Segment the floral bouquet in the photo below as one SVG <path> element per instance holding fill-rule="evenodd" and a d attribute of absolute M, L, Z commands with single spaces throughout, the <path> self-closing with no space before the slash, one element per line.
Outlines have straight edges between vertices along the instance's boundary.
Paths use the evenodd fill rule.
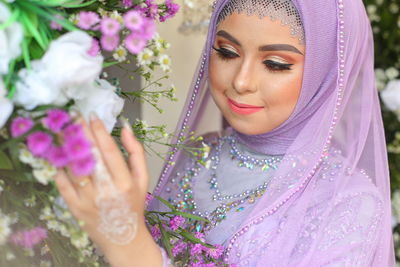
<path fill-rule="evenodd" d="M 108 265 L 100 252 L 80 228 L 80 222 L 74 219 L 57 191 L 53 180 L 58 168 L 68 167 L 76 176 L 89 175 L 93 170 L 96 161 L 91 152 L 90 143 L 84 135 L 81 125 L 75 122 L 78 114 L 87 119 L 94 112 L 118 141 L 121 128 L 115 126 L 125 102 L 138 100 L 150 104 L 162 113 L 157 104 L 161 96 L 175 101 L 174 86 L 164 89 L 161 80 L 167 78 L 170 70 L 170 57 L 165 53 L 170 45 L 156 33 L 156 21 L 162 22 L 174 16 L 180 7 L 171 0 L 156 3 L 151 0 L 0 0 L 0 266 L 91 266 Z M 181 212 L 165 200 L 158 199 L 170 208 L 169 212 L 146 212 L 146 220 L 153 236 L 166 250 L 176 266 L 223 266 L 219 261 L 224 248 L 205 244 L 204 233 L 193 231 L 193 224 L 208 223 L 205 219 Z M 143 121 L 137 120 L 131 125 L 137 137 L 148 147 L 154 142 L 168 144 L 167 140 L 170 136 L 165 130 L 165 126 L 149 126 Z M 145 83 L 143 87 L 133 91 L 126 91 L 119 86 L 119 78 L 127 75 L 132 78 L 142 77 Z M 111 67 L 121 69 L 121 77 L 108 77 L 107 70 Z M 158 67 L 166 74 L 162 77 L 155 79 L 154 72 Z M 137 67 L 132 69 L 127 66 L 134 61 Z"/>

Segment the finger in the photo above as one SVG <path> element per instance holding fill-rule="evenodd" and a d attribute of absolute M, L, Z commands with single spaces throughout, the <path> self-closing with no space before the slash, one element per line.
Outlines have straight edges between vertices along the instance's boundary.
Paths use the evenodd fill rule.
<path fill-rule="evenodd" d="M 77 192 L 68 177 L 64 170 L 58 170 L 57 174 L 55 178 L 55 182 L 58 190 L 66 202 L 68 206 L 72 209 L 76 208 L 76 203 L 80 203 L 80 198 Z"/>
<path fill-rule="evenodd" d="M 123 128 L 121 134 L 121 140 L 124 147 L 129 155 L 128 161 L 130 169 L 132 173 L 133 177 L 137 178 L 139 185 L 143 192 L 145 189 L 147 193 L 148 181 L 148 173 L 146 161 L 142 144 L 136 139 L 134 135 L 131 127 L 126 120 L 122 120 Z"/>
<path fill-rule="evenodd" d="M 92 202 L 94 202 L 95 194 L 93 184 L 93 182 L 90 176 L 83 176 L 77 177 L 73 176 L 68 168 L 66 173 L 68 177 L 72 177 L 70 180 L 72 185 L 82 201 L 85 203 Z"/>
<path fill-rule="evenodd" d="M 114 182 L 119 186 L 126 185 L 131 182 L 131 176 L 127 165 L 122 155 L 122 154 L 114 140 L 111 136 L 107 131 L 102 121 L 93 113 L 92 113 L 91 117 L 90 128 L 93 135 L 95 139 L 105 164 L 111 175 Z"/>

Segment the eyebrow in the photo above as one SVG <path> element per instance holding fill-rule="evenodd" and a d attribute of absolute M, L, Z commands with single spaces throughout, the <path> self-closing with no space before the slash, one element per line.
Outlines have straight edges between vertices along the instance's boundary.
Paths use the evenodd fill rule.
<path fill-rule="evenodd" d="M 259 47 L 259 51 L 288 51 L 296 53 L 303 55 L 303 53 L 301 52 L 295 47 L 291 45 L 287 44 L 272 44 L 270 45 L 266 45 Z M 224 38 L 230 41 L 239 46 L 241 46 L 240 42 L 235 38 L 227 32 L 223 30 L 221 30 L 217 32 L 216 35 Z"/>

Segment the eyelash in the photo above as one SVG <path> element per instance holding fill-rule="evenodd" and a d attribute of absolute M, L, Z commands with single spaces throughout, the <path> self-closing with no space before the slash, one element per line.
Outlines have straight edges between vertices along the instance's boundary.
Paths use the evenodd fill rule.
<path fill-rule="evenodd" d="M 291 66 L 294 64 L 289 64 L 279 63 L 275 61 L 271 60 L 266 60 L 262 62 L 269 71 L 274 72 L 278 72 L 287 70 L 291 70 Z M 213 46 L 212 48 L 216 51 L 219 57 L 223 60 L 228 60 L 233 59 L 239 57 L 237 54 L 225 48 L 217 48 Z"/>

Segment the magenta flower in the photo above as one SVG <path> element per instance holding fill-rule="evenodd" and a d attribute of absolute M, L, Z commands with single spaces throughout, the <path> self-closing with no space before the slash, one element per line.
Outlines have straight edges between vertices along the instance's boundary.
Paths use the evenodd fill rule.
<path fill-rule="evenodd" d="M 158 5 L 154 4 L 153 5 L 153 1 L 146 1 L 147 7 L 146 13 L 149 18 L 153 19 L 157 16 L 158 12 Z"/>
<path fill-rule="evenodd" d="M 36 245 L 43 241 L 43 240 L 47 238 L 47 230 L 41 227 L 37 227 L 28 231 L 24 231 L 18 232 L 14 234 L 10 237 L 11 242 L 12 242 L 16 245 L 20 246 L 24 248 L 31 249 Z"/>
<path fill-rule="evenodd" d="M 77 136 L 79 137 L 68 139 L 66 139 L 64 145 L 65 151 L 69 159 L 72 161 L 72 160 L 83 159 L 87 158 L 87 156 L 91 154 L 91 145 L 89 141 L 84 137 L 86 136 Z"/>
<path fill-rule="evenodd" d="M 172 253 L 174 257 L 175 257 L 182 252 L 187 248 L 187 244 L 184 242 L 180 240 L 174 245 L 174 247 L 172 249 Z"/>
<path fill-rule="evenodd" d="M 71 124 L 64 129 L 63 134 L 64 139 L 67 143 L 70 140 L 77 138 L 82 138 L 85 136 L 84 133 L 82 126 L 78 124 Z"/>
<path fill-rule="evenodd" d="M 34 124 L 32 120 L 33 119 L 22 117 L 18 117 L 14 119 L 11 124 L 11 134 L 14 138 L 22 135 L 26 133 L 30 130 L 31 130 Z"/>
<path fill-rule="evenodd" d="M 184 217 L 180 216 L 177 216 L 173 217 L 170 221 L 170 228 L 174 231 L 175 231 L 181 226 L 182 226 L 185 221 Z"/>
<path fill-rule="evenodd" d="M 54 109 L 49 111 L 48 110 L 47 117 L 43 119 L 45 126 L 55 133 L 59 133 L 64 126 L 70 121 L 70 117 L 68 113 L 66 111 L 58 109 Z"/>
<path fill-rule="evenodd" d="M 206 251 L 208 256 L 214 259 L 217 259 L 221 257 L 224 251 L 224 247 L 220 245 L 215 245 L 215 247 L 211 248 L 207 248 Z"/>
<path fill-rule="evenodd" d="M 41 131 L 38 131 L 31 134 L 27 137 L 27 145 L 30 152 L 35 156 L 43 156 L 51 146 L 53 140 L 52 136 L 46 133 Z"/>
<path fill-rule="evenodd" d="M 54 21 L 51 21 L 50 27 L 55 30 L 62 30 L 63 27 L 60 24 L 53 20 Z M 56 14 L 54 17 L 60 20 L 64 20 L 64 19 L 60 14 Z"/>
<path fill-rule="evenodd" d="M 191 249 L 190 252 L 192 256 L 194 256 L 202 253 L 203 247 L 201 244 L 194 244 Z"/>
<path fill-rule="evenodd" d="M 112 51 L 116 49 L 118 47 L 119 43 L 120 40 L 119 35 L 113 35 L 107 36 L 109 35 L 103 35 L 100 40 L 102 48 L 107 51 Z"/>
<path fill-rule="evenodd" d="M 152 226 L 150 232 L 151 230 L 151 234 L 153 238 L 157 241 L 161 238 L 161 233 L 160 229 L 158 225 L 154 225 L 156 226 Z"/>
<path fill-rule="evenodd" d="M 154 35 L 156 30 L 156 26 L 154 21 L 146 18 L 141 33 L 143 38 L 147 40 L 148 40 L 152 39 Z"/>
<path fill-rule="evenodd" d="M 100 51 L 100 46 L 98 40 L 93 38 L 91 47 L 87 52 L 90 56 L 94 57 L 98 55 Z"/>
<path fill-rule="evenodd" d="M 77 26 L 81 28 L 81 29 L 88 30 L 92 29 L 94 26 L 100 22 L 100 17 L 95 12 L 89 11 L 83 11 L 79 13 L 79 17 L 78 21 Z"/>
<path fill-rule="evenodd" d="M 75 160 L 70 163 L 70 165 L 73 175 L 78 176 L 86 176 L 91 175 L 95 167 L 95 161 L 92 155 L 87 155 L 86 157 Z"/>
<path fill-rule="evenodd" d="M 100 29 L 102 33 L 102 34 L 110 36 L 111 35 L 115 35 L 119 33 L 121 27 L 119 23 L 116 19 L 110 18 L 107 17 L 107 18 L 102 19 L 102 20 L 100 24 Z"/>
<path fill-rule="evenodd" d="M 133 6 L 132 0 L 122 0 L 122 3 L 125 8 L 129 8 Z"/>
<path fill-rule="evenodd" d="M 142 27 L 144 24 L 144 18 L 141 12 L 136 10 L 131 10 L 124 15 L 124 20 L 126 28 L 127 28 L 133 31 L 140 31 Z"/>
<path fill-rule="evenodd" d="M 173 17 L 178 12 L 180 7 L 179 4 L 173 3 L 172 0 L 166 0 L 166 7 L 167 9 L 166 14 L 165 14 L 158 19 L 162 22 L 163 22 L 168 19 Z"/>
<path fill-rule="evenodd" d="M 69 162 L 69 160 L 68 156 L 65 151 L 64 147 L 62 147 L 52 146 L 48 151 L 46 157 L 51 164 L 56 167 L 59 168 L 65 167 Z"/>
<path fill-rule="evenodd" d="M 198 239 L 204 242 L 205 242 L 205 235 L 203 233 L 199 232 L 195 232 L 194 236 Z"/>
<path fill-rule="evenodd" d="M 145 47 L 147 43 L 147 40 L 143 38 L 141 34 L 134 32 L 130 34 L 129 34 L 125 40 L 125 45 L 129 52 L 133 54 L 139 54 Z"/>

